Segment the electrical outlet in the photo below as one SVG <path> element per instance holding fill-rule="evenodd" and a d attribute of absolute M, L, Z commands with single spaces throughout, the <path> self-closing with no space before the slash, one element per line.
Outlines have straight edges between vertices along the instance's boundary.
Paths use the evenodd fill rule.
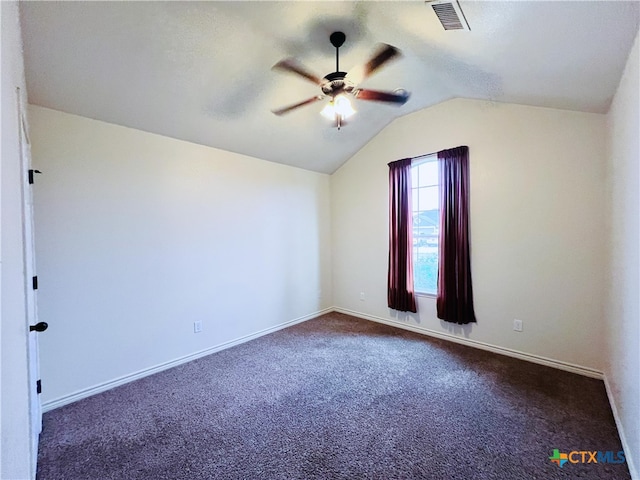
<path fill-rule="evenodd" d="M 518 319 L 514 319 L 513 324 L 513 330 L 518 332 L 522 332 L 523 330 L 523 321 Z"/>
<path fill-rule="evenodd" d="M 365 294 L 364 292 L 360 292 L 360 300 L 363 301 L 365 300 Z"/>
<path fill-rule="evenodd" d="M 194 333 L 198 333 L 202 332 L 202 322 L 200 321 L 194 321 Z"/>

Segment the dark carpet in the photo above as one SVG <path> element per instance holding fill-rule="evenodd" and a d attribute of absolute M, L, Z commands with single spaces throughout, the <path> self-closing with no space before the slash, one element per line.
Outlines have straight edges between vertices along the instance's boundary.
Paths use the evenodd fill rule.
<path fill-rule="evenodd" d="M 622 449 L 602 381 L 596 380 L 340 314 L 332 313 L 94 396 L 44 414 L 37 479 L 257 479 L 629 479 L 626 463 L 565 463 L 562 468 L 548 460 L 555 448 L 564 454 L 573 451 L 618 451 Z"/>

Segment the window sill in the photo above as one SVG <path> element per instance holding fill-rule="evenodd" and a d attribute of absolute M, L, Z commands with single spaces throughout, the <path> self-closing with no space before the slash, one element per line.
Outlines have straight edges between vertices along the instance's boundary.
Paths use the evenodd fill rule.
<path fill-rule="evenodd" d="M 421 292 L 414 292 L 415 295 L 419 297 L 424 297 L 436 299 L 438 297 L 436 296 L 438 295 L 429 293 Z"/>

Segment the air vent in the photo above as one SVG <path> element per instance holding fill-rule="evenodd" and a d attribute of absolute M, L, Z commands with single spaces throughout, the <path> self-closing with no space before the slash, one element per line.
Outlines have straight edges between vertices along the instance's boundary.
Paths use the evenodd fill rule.
<path fill-rule="evenodd" d="M 428 2 L 433 9 L 445 30 L 470 30 L 469 26 L 458 2 L 459 1 L 441 0 L 432 2 Z"/>

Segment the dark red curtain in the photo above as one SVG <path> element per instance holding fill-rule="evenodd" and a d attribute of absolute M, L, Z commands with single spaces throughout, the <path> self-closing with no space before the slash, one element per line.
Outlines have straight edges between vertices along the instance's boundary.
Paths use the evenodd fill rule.
<path fill-rule="evenodd" d="M 437 317 L 446 321 L 461 324 L 476 322 L 473 304 L 469 239 L 469 180 L 468 147 L 463 146 L 438 152 L 440 180 L 440 221 L 437 302 Z"/>
<path fill-rule="evenodd" d="M 411 200 L 411 158 L 389 163 L 389 253 L 388 276 L 388 306 L 394 310 L 417 312 L 413 285 L 412 234 L 413 226 Z"/>

